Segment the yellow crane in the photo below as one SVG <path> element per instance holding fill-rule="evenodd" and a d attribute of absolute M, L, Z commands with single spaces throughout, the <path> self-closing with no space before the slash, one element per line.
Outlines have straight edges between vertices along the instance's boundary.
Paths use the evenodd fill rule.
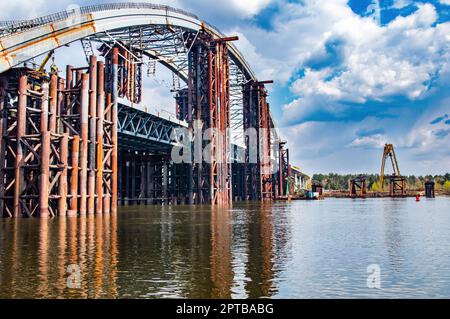
<path fill-rule="evenodd" d="M 393 176 L 401 176 L 397 160 L 394 149 L 394 146 L 391 144 L 385 144 L 382 160 L 382 161 L 379 184 L 380 186 L 380 190 L 384 189 L 383 188 L 384 174 L 386 162 L 386 160 L 389 156 L 392 165 L 393 171 Z"/>
<path fill-rule="evenodd" d="M 51 69 L 51 73 L 56 73 L 57 71 L 56 64 L 55 66 L 54 59 L 54 52 L 53 50 L 49 52 L 48 53 L 43 60 L 40 65 L 37 71 L 41 73 L 44 73 L 46 64 L 47 64 L 50 59 L 52 59 L 52 63 L 50 67 Z"/>

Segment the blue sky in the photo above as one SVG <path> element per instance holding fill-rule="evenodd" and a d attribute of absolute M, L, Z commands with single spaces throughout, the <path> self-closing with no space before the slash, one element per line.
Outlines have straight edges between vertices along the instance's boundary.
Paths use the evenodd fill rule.
<path fill-rule="evenodd" d="M 309 173 L 324 172 L 355 172 L 378 173 L 384 142 L 395 144 L 402 174 L 436 174 L 450 171 L 450 0 L 413 1 L 409 0 L 301 0 L 232 0 L 222 3 L 203 0 L 169 0 L 152 2 L 162 3 L 192 11 L 227 34 L 241 36 L 237 44 L 261 80 L 273 79 L 276 83 L 270 87 L 270 100 L 274 115 L 283 135 L 288 139 L 292 161 Z M 14 2 L 2 1 L 0 5 L 0 20 L 37 16 L 64 9 L 73 2 L 84 5 L 103 1 L 76 1 L 18 0 Z M 149 91 L 162 101 L 168 101 L 159 90 Z"/>

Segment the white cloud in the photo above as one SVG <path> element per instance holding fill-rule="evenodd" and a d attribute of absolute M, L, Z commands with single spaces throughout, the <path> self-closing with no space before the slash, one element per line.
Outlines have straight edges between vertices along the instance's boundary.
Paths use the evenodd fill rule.
<path fill-rule="evenodd" d="M 392 7 L 396 9 L 401 9 L 413 3 L 413 0 L 394 0 Z"/>
<path fill-rule="evenodd" d="M 387 141 L 387 137 L 385 135 L 379 134 L 373 134 L 375 135 L 359 137 L 352 141 L 353 142 L 348 145 L 351 147 L 373 148 L 383 148 Z"/>
<path fill-rule="evenodd" d="M 214 24 L 216 19 L 220 19 L 221 21 L 228 21 L 249 18 L 257 14 L 275 0 L 238 0 L 222 1 L 200 0 L 176 0 L 178 3 L 177 7 L 183 8 L 196 14 L 200 17 L 204 19 L 212 18 L 214 20 L 208 21 Z M 163 4 L 165 0 L 161 0 Z"/>
<path fill-rule="evenodd" d="M 231 16 L 242 18 L 248 18 L 257 14 L 271 3 L 274 0 L 234 0 L 223 2 L 213 2 L 209 0 L 152 0 L 151 3 L 158 4 L 162 4 L 183 9 L 197 13 L 200 17 L 205 19 L 209 16 L 227 18 Z M 67 9 L 68 5 L 79 5 L 81 6 L 106 3 L 110 1 L 95 0 L 97 1 L 69 0 L 61 0 L 54 2 L 47 0 L 16 0 L 12 1 L 0 1 L 0 20 L 29 19 Z M 132 2 L 135 0 L 123 0 L 126 2 Z"/>
<path fill-rule="evenodd" d="M 231 29 L 227 31 L 226 30 L 225 34 L 230 34 L 239 36 L 239 41 L 235 43 L 236 47 L 237 47 L 244 57 L 250 64 L 252 69 L 256 74 L 259 79 L 264 80 L 269 80 L 283 78 L 286 82 L 290 76 L 290 70 L 284 67 L 279 61 L 274 58 L 269 57 L 257 51 L 255 47 L 252 43 L 246 36 L 246 35 L 237 29 Z"/>
<path fill-rule="evenodd" d="M 323 44 L 332 37 L 345 38 L 344 47 L 345 56 L 340 66 L 336 68 L 332 67 L 319 70 L 307 69 L 306 76 L 295 81 L 292 87 L 294 93 L 307 97 L 311 95 L 327 95 L 339 100 L 363 103 L 369 100 L 381 100 L 386 97 L 397 95 L 403 95 L 413 100 L 421 97 L 428 89 L 426 83 L 440 68 L 442 64 L 441 50 L 448 45 L 448 40 L 435 28 L 431 27 L 437 18 L 435 9 L 431 4 L 420 5 L 416 13 L 406 17 L 398 17 L 386 27 L 377 26 L 374 22 L 366 18 L 358 17 L 351 13 L 345 18 L 340 18 L 333 23 L 328 34 L 316 35 L 323 38 Z"/>
<path fill-rule="evenodd" d="M 315 108 L 317 110 L 322 107 L 329 111 L 345 102 L 364 103 L 368 101 L 384 101 L 394 96 L 403 96 L 412 101 L 425 98 L 429 92 L 429 84 L 449 62 L 448 46 L 450 45 L 450 23 L 434 25 L 437 20 L 437 13 L 434 5 L 419 3 L 415 12 L 405 17 L 400 16 L 385 26 L 380 26 L 370 17 L 362 17 L 354 13 L 348 5 L 346 0 L 306 0 L 299 4 L 284 3 L 281 12 L 273 20 L 273 30 L 263 30 L 256 27 L 248 27 L 241 30 L 252 43 L 244 45 L 252 50 L 243 50 L 258 75 L 271 75 L 282 84 L 286 84 L 291 76 L 295 78 L 290 88 L 298 98 L 285 107 L 286 112 L 284 118 L 292 121 L 295 115 L 300 122 L 307 111 L 294 111 L 294 105 L 304 108 L 321 101 Z M 339 51 L 339 57 L 333 58 L 333 52 L 327 54 L 331 45 L 338 46 L 330 49 Z M 398 7 L 408 5 L 410 1 L 397 1 L 394 5 Z M 308 63 L 319 57 L 323 57 L 319 66 Z M 296 73 L 301 69 L 305 71 L 300 78 Z"/>
<path fill-rule="evenodd" d="M 19 20 L 33 18 L 42 15 L 48 8 L 48 1 L 44 0 L 17 0 L 15 1 L 0 1 L 0 20 Z"/>
<path fill-rule="evenodd" d="M 259 12 L 268 5 L 271 1 L 272 0 L 244 0 L 246 1 L 240 0 L 232 0 L 228 3 L 235 7 L 237 11 L 239 11 L 243 13 L 247 16 L 252 16 L 258 13 Z"/>
<path fill-rule="evenodd" d="M 440 3 L 446 5 L 450 5 L 450 0 L 440 0 Z"/>

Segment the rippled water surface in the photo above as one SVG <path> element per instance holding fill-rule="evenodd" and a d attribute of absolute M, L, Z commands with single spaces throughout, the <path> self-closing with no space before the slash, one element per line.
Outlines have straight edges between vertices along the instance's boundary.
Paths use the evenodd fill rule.
<path fill-rule="evenodd" d="M 122 208 L 116 216 L 101 216 L 81 218 L 29 219 L 0 219 L 0 298 L 150 298 L 173 297 L 206 298 L 256 298 L 263 297 L 286 298 L 359 298 L 396 297 L 425 298 L 450 297 L 450 198 L 442 197 L 417 203 L 412 199 L 368 199 L 364 200 L 328 199 L 321 201 L 297 201 L 289 202 L 237 204 L 231 210 L 222 210 L 209 207 L 184 206 L 178 207 L 138 206 Z M 378 264 L 381 271 L 381 289 L 367 288 L 367 266 Z M 80 289 L 67 288 L 68 265 L 78 265 L 80 270 Z"/>

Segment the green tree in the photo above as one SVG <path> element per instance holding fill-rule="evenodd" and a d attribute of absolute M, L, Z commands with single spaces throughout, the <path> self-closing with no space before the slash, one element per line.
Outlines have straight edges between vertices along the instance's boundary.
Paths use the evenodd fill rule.
<path fill-rule="evenodd" d="M 450 182 L 448 179 L 444 184 L 444 191 L 448 194 L 450 194 Z"/>

